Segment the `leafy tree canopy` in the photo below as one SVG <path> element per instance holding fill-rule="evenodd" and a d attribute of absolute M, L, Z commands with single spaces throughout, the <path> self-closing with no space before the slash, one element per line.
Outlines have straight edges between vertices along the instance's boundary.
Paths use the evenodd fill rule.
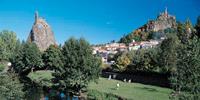
<path fill-rule="evenodd" d="M 19 80 L 16 76 L 17 75 L 11 74 L 1 73 L 0 76 L 0 96 L 2 100 L 21 100 L 23 99 L 25 94 L 23 90 L 23 84 L 21 84 Z"/>
<path fill-rule="evenodd" d="M 55 69 L 59 67 L 62 67 L 63 66 L 62 57 L 63 59 L 62 55 L 61 50 L 58 46 L 54 45 L 50 45 L 50 46 L 43 54 L 42 58 L 44 63 L 47 68 L 48 69 L 52 69 L 50 70 Z"/>
<path fill-rule="evenodd" d="M 78 40 L 74 38 L 70 38 L 70 39 L 66 41 L 62 49 L 62 50 L 64 66 L 63 68 L 62 66 L 55 70 L 55 74 L 54 75 L 59 81 L 61 85 L 65 87 L 65 88 L 73 91 L 74 92 L 80 92 L 82 88 L 86 87 L 90 81 L 97 79 L 99 76 L 100 71 L 100 67 L 101 61 L 93 55 L 92 54 L 92 49 L 90 45 L 86 40 L 82 38 L 78 39 Z"/>
<path fill-rule="evenodd" d="M 18 40 L 17 41 L 17 37 L 15 33 L 11 31 L 5 30 L 1 32 L 0 33 L 0 60 L 9 60 L 14 55 L 18 48 L 18 44 L 21 42 Z"/>
<path fill-rule="evenodd" d="M 41 53 L 36 45 L 37 44 L 31 43 L 27 42 L 29 43 L 23 43 L 21 48 L 17 54 L 15 55 L 11 61 L 12 63 L 12 65 L 14 69 L 17 73 L 22 74 L 28 75 L 28 73 L 32 70 L 30 69 L 34 69 L 41 68 L 43 65 L 41 57 Z"/>
<path fill-rule="evenodd" d="M 199 77 L 200 79 L 200 72 L 199 74 L 200 68 L 200 49 L 199 44 L 200 46 L 200 40 L 196 37 L 192 38 L 194 39 L 189 40 L 189 42 L 181 47 L 181 48 L 178 53 L 179 53 L 178 57 L 177 66 L 176 70 L 172 72 L 171 81 L 172 81 L 172 85 L 174 89 L 176 92 L 176 98 L 183 100 L 199 100 L 200 98 L 200 82 Z"/>

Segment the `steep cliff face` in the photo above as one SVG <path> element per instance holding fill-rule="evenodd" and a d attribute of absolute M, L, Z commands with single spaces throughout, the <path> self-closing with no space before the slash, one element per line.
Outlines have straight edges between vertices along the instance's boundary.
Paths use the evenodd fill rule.
<path fill-rule="evenodd" d="M 41 51 L 45 51 L 50 45 L 56 45 L 56 40 L 55 42 L 54 34 L 51 28 L 44 19 L 39 17 L 37 11 L 35 14 L 35 21 L 32 27 L 31 31 L 27 40 L 27 41 L 36 43 L 36 44 Z"/>

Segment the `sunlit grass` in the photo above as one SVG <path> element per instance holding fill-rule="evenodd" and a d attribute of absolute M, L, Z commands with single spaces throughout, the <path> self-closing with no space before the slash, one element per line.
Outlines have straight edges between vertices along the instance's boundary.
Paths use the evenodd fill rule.
<path fill-rule="evenodd" d="M 28 76 L 30 79 L 37 83 L 41 85 L 50 86 L 53 84 L 51 81 L 52 78 L 54 78 L 52 75 L 52 71 L 37 71 L 35 72 L 31 72 Z"/>
<path fill-rule="evenodd" d="M 169 95 L 172 91 L 171 89 L 165 88 L 154 86 L 149 85 L 145 85 L 138 83 L 126 83 L 121 81 L 115 80 L 108 80 L 105 78 L 100 78 L 97 84 L 94 82 L 90 83 L 88 89 L 98 90 L 98 91 L 107 93 L 111 93 L 128 99 L 135 100 L 169 100 Z M 119 83 L 120 85 L 119 89 L 116 89 L 116 84 Z"/>

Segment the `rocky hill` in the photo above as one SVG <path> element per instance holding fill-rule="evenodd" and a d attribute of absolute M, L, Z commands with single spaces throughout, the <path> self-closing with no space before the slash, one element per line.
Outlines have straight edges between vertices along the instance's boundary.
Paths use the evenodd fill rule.
<path fill-rule="evenodd" d="M 164 12 L 160 13 L 155 20 L 150 20 L 145 24 L 139 28 L 129 34 L 125 36 L 120 39 L 120 42 L 124 43 L 131 42 L 133 39 L 137 41 L 144 40 L 146 40 L 153 37 L 151 37 L 152 34 L 150 33 L 154 33 L 161 34 L 159 33 L 167 29 L 172 28 L 176 28 L 177 24 L 176 26 L 176 20 L 175 16 L 168 14 L 167 7 Z"/>
<path fill-rule="evenodd" d="M 50 45 L 56 45 L 56 40 L 55 42 L 54 34 L 51 28 L 43 18 L 39 17 L 38 12 L 36 12 L 35 15 L 35 21 L 33 25 L 30 33 L 28 37 L 27 41 L 36 43 L 36 44 L 41 51 L 45 51 Z"/>
<path fill-rule="evenodd" d="M 176 28 L 176 20 L 175 16 L 173 16 L 169 14 L 168 13 L 167 9 L 166 7 L 165 12 L 161 13 L 158 15 L 156 20 L 151 20 L 147 22 L 148 23 L 143 26 L 139 28 L 139 30 L 144 31 L 153 31 L 158 32 L 156 31 L 164 30 L 168 28 Z"/>

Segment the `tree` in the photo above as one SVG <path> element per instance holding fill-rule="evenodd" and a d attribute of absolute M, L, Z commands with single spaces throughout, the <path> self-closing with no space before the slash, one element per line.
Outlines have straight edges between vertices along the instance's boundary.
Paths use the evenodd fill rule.
<path fill-rule="evenodd" d="M 24 96 L 25 94 L 23 90 L 23 84 L 21 84 L 19 80 L 16 76 L 17 75 L 6 73 L 1 73 L 0 76 L 0 93 L 1 93 L 0 95 L 1 99 L 10 100 L 20 100 L 24 99 Z"/>
<path fill-rule="evenodd" d="M 200 15 L 197 19 L 197 22 L 195 26 L 196 32 L 196 34 L 199 38 L 200 36 Z"/>
<path fill-rule="evenodd" d="M 177 27 L 177 35 L 179 39 L 180 39 L 182 43 L 186 43 L 194 34 L 192 33 L 194 33 L 194 29 L 190 20 L 188 18 L 185 22 L 185 23 L 178 22 Z"/>
<path fill-rule="evenodd" d="M 163 40 L 160 46 L 160 51 L 161 49 L 159 60 L 160 64 L 160 68 L 162 68 L 162 71 L 165 72 L 169 72 L 175 69 L 173 68 L 176 68 L 177 58 L 177 48 L 178 48 L 180 43 L 178 37 L 177 38 L 176 34 L 175 34 L 171 33 L 173 34 L 168 34 L 167 39 Z"/>
<path fill-rule="evenodd" d="M 157 49 L 151 48 L 147 49 L 142 49 L 135 52 L 136 53 L 131 55 L 133 55 L 131 59 L 132 63 L 129 65 L 128 70 L 135 71 L 153 71 L 157 66 L 157 59 L 156 54 L 157 56 L 157 51 L 154 51 Z M 132 50 L 131 52 L 133 52 Z"/>
<path fill-rule="evenodd" d="M 0 38 L 0 60 L 1 60 L 5 59 L 4 55 L 5 49 L 5 44 L 2 38 Z"/>
<path fill-rule="evenodd" d="M 177 35 L 180 41 L 183 43 L 187 42 L 187 36 L 184 24 L 183 24 L 180 22 L 178 22 L 177 27 Z"/>
<path fill-rule="evenodd" d="M 125 35 L 121 38 L 119 42 L 121 43 L 125 43 L 127 45 L 129 45 L 127 44 L 131 42 L 133 38 L 132 37 L 132 33 L 131 33 L 127 35 Z"/>
<path fill-rule="evenodd" d="M 196 37 L 195 37 L 192 39 L 186 44 L 180 47 L 178 56 L 177 67 L 175 71 L 172 72 L 171 81 L 173 88 L 176 92 L 174 96 L 179 99 L 182 100 L 199 100 L 200 98 L 200 79 L 199 81 L 200 75 L 200 54 L 200 49 L 199 44 L 200 46 L 200 40 Z"/>
<path fill-rule="evenodd" d="M 137 41 L 147 40 L 149 34 L 145 32 L 138 32 L 137 30 L 134 32 L 132 32 L 127 35 L 125 35 L 121 38 L 119 42 L 121 43 L 125 43 L 127 45 L 133 41 L 133 38 L 136 42 Z"/>
<path fill-rule="evenodd" d="M 8 60 L 13 57 L 13 56 L 15 53 L 17 46 L 18 43 L 19 45 L 19 40 L 17 40 L 17 37 L 15 33 L 11 31 L 5 30 L 1 32 L 0 33 L 0 60 Z"/>
<path fill-rule="evenodd" d="M 124 53 L 120 56 L 118 56 L 117 60 L 115 65 L 120 72 L 125 71 L 127 67 L 130 63 L 131 62 L 128 56 L 127 57 L 127 53 Z"/>
<path fill-rule="evenodd" d="M 60 67 L 57 69 L 55 69 L 55 73 L 54 76 L 58 79 L 61 86 L 66 87 L 64 88 L 70 90 L 73 92 L 78 93 L 76 92 L 81 92 L 82 89 L 87 86 L 89 82 L 98 78 L 99 77 L 101 61 L 96 57 L 93 55 L 92 54 L 92 49 L 90 45 L 86 40 L 82 38 L 78 40 L 74 39 L 75 38 L 70 38 L 70 39 L 66 41 L 62 49 L 64 67 Z"/>
<path fill-rule="evenodd" d="M 28 73 L 32 70 L 30 69 L 34 69 L 41 68 L 43 65 L 41 57 L 41 53 L 35 43 L 28 43 L 30 42 L 26 43 L 22 44 L 22 45 L 19 51 L 13 58 L 11 61 L 12 63 L 12 65 L 15 71 L 16 72 L 20 74 L 23 74 L 28 75 Z"/>
<path fill-rule="evenodd" d="M 194 28 L 190 20 L 191 19 L 187 19 L 185 22 L 184 27 L 185 25 L 186 38 L 189 39 L 191 38 L 194 32 Z"/>
<path fill-rule="evenodd" d="M 63 66 L 62 57 L 63 59 L 62 55 L 61 50 L 58 46 L 54 45 L 50 45 L 50 46 L 43 54 L 42 58 L 44 63 L 47 68 L 47 69 L 51 69 L 51 70 L 55 69 L 59 67 L 62 67 Z"/>
<path fill-rule="evenodd" d="M 139 33 L 141 34 L 140 38 L 142 39 L 137 41 L 142 41 L 140 40 L 145 41 L 147 40 L 149 36 L 149 32 L 143 32 Z"/>

